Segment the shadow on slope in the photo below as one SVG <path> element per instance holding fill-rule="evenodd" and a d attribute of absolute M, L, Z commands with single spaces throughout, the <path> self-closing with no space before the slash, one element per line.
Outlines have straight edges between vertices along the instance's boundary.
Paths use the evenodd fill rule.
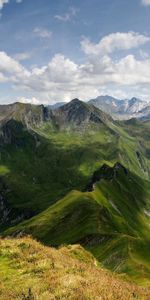
<path fill-rule="evenodd" d="M 118 272 L 124 272 L 134 277 L 134 279 L 147 284 L 150 273 L 150 263 L 148 253 L 148 249 L 150 244 L 149 233 L 150 194 L 149 182 L 143 181 L 138 176 L 134 175 L 126 169 L 121 164 L 117 164 L 112 168 L 107 166 L 103 167 L 99 170 L 99 176 L 93 183 L 92 192 L 85 192 L 73 191 L 68 194 L 61 200 L 56 203 L 40 214 L 29 220 L 5 232 L 6 235 L 18 235 L 30 234 L 47 245 L 58 246 L 62 244 L 80 243 L 94 254 L 104 266 Z"/>

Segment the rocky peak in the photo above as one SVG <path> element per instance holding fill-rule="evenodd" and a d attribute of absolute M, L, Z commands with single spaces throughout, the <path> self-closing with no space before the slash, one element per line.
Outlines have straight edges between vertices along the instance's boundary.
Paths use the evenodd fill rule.
<path fill-rule="evenodd" d="M 90 124 L 91 122 L 94 123 L 99 124 L 104 123 L 111 120 L 112 122 L 112 118 L 108 115 L 92 105 L 86 103 L 76 98 L 70 102 L 57 109 L 53 111 L 53 115 L 55 116 L 56 120 L 56 122 L 61 126 L 65 126 L 63 127 L 70 125 L 78 126 L 85 125 L 83 126 Z"/>
<path fill-rule="evenodd" d="M 0 105 L 0 124 L 4 124 L 11 120 L 14 120 L 21 123 L 29 128 L 31 127 L 31 128 L 35 126 L 39 126 L 44 122 L 50 119 L 52 114 L 50 109 L 47 108 L 42 105 L 36 105 L 21 103 L 17 102 L 9 105 Z"/>
<path fill-rule="evenodd" d="M 105 164 L 96 171 L 95 171 L 87 188 L 88 191 L 92 191 L 95 183 L 100 181 L 100 180 L 104 179 L 109 181 L 114 179 L 116 178 L 122 173 L 126 176 L 127 176 L 129 172 L 121 163 L 117 162 L 113 167 L 111 167 L 106 164 Z"/>

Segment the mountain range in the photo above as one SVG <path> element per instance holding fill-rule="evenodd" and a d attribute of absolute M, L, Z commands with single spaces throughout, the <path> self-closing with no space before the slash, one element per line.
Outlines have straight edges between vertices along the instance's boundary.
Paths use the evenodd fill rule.
<path fill-rule="evenodd" d="M 149 249 L 150 245 L 149 228 L 150 206 L 150 140 L 149 136 L 150 126 L 149 118 L 144 119 L 116 120 L 108 113 L 108 109 L 99 109 L 92 99 L 88 104 L 77 99 L 73 99 L 72 101 L 52 109 L 48 106 L 17 103 L 0 106 L 0 233 L 2 237 L 19 237 L 30 235 L 48 246 L 58 247 L 63 244 L 79 244 L 87 250 L 91 252 L 103 267 L 120 274 L 124 274 L 137 284 L 148 286 L 150 277 L 150 266 Z M 146 106 L 137 105 L 141 101 L 133 98 L 128 107 L 124 105 L 120 111 L 136 113 L 143 110 L 147 112 Z M 112 97 L 108 102 L 113 103 Z"/>
<path fill-rule="evenodd" d="M 150 101 L 145 101 L 134 97 L 130 99 L 117 99 L 108 95 L 104 95 L 106 96 L 98 96 L 97 98 L 87 101 L 88 104 L 91 104 L 105 112 L 109 114 L 115 119 L 125 120 L 133 118 L 137 118 L 145 120 L 149 120 L 150 118 Z M 52 110 L 62 106 L 66 103 L 64 102 L 59 102 L 57 103 L 49 106 Z"/>
<path fill-rule="evenodd" d="M 149 118 L 150 105 L 150 101 L 144 101 L 140 99 L 134 97 L 130 99 L 118 99 L 105 95 L 107 96 L 100 96 L 95 99 L 89 100 L 88 104 L 89 103 L 92 104 L 113 116 L 116 119 L 126 119 L 135 118 L 141 118 L 145 119 Z"/>

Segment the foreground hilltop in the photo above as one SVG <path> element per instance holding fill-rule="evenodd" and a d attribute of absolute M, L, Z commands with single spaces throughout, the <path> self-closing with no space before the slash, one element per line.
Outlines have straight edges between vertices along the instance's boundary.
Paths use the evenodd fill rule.
<path fill-rule="evenodd" d="M 77 245 L 62 247 L 58 250 L 51 248 L 45 247 L 33 240 L 27 237 L 28 238 L 16 239 L 8 239 L 0 240 L 1 257 L 0 262 L 0 300 L 10 300 L 30 299 L 77 300 L 87 299 L 92 300 L 118 300 L 116 299 L 123 300 L 127 299 L 130 300 L 136 299 L 145 300 L 149 300 L 149 289 L 137 287 L 137 286 L 120 278 L 101 268 L 98 263 L 91 254 L 84 250 L 81 246 Z"/>

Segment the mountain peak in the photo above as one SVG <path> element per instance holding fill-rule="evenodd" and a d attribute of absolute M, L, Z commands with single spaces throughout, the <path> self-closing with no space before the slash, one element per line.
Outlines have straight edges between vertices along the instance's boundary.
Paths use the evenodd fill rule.
<path fill-rule="evenodd" d="M 113 121 L 111 117 L 94 106 L 86 103 L 76 98 L 75 99 L 53 111 L 54 118 L 56 119 L 56 123 L 61 127 L 72 126 L 78 128 L 76 127 L 80 127 L 81 130 L 81 126 L 85 128 L 91 124 L 91 123 L 96 124 L 104 124 L 108 122 L 106 121 Z"/>

